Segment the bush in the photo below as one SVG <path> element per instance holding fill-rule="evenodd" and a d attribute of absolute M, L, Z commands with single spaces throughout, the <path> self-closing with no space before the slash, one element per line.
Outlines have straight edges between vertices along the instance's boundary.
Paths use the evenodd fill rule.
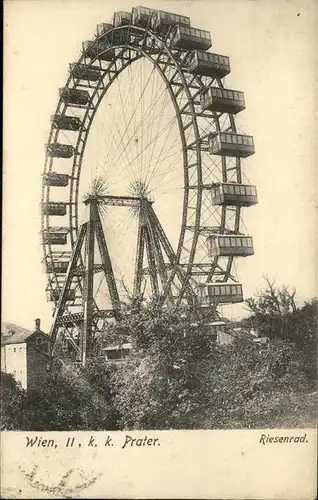
<path fill-rule="evenodd" d="M 24 418 L 23 427 L 26 430 L 81 430 L 88 429 L 95 430 L 110 429 L 115 427 L 111 409 L 108 403 L 108 394 L 97 391 L 86 376 L 84 372 L 80 370 L 76 370 L 72 367 L 64 365 L 62 369 L 57 372 L 53 372 L 51 377 L 44 383 L 40 385 L 36 390 L 28 391 L 23 407 Z"/>
<path fill-rule="evenodd" d="M 114 398 L 114 404 L 120 417 L 118 422 L 122 428 L 149 429 L 196 427 L 197 415 L 206 398 L 205 394 L 202 390 L 202 367 L 209 360 L 213 360 L 213 350 L 210 337 L 200 327 L 200 323 L 193 323 L 188 311 L 177 308 L 163 310 L 155 302 L 147 308 L 141 309 L 137 314 L 129 315 L 120 323 L 112 328 L 116 338 L 121 337 L 124 341 L 129 336 L 133 346 L 133 353 L 125 363 L 121 365 L 113 376 Z"/>
<path fill-rule="evenodd" d="M 23 418 L 22 408 L 26 395 L 19 384 L 18 385 L 12 375 L 1 372 L 1 411 L 0 426 L 1 430 L 12 430 L 21 429 Z"/>
<path fill-rule="evenodd" d="M 261 347 L 251 343 L 240 342 L 230 346 L 220 347 L 216 366 L 208 372 L 206 379 L 206 390 L 209 394 L 209 403 L 203 410 L 200 424 L 201 428 L 256 428 L 274 426 L 279 422 L 288 422 L 287 415 L 295 415 L 291 420 L 294 426 L 301 426 L 303 418 L 313 421 L 313 414 L 307 411 L 307 417 L 300 411 L 294 412 L 294 402 L 297 397 L 305 397 L 310 385 L 307 372 L 303 365 L 302 358 L 297 356 L 292 344 L 279 340 Z"/>
<path fill-rule="evenodd" d="M 61 363 L 55 366 L 50 378 L 34 391 L 23 392 L 11 376 L 1 376 L 2 400 L 1 429 L 58 430 L 155 429 L 248 428 L 315 425 L 315 405 L 308 393 L 316 389 L 316 334 L 317 300 L 312 301 L 299 308 L 294 304 L 294 294 L 285 296 L 283 292 L 275 295 L 278 301 L 249 302 L 255 307 L 253 318 L 244 321 L 257 326 L 262 334 L 270 332 L 271 341 L 266 345 L 260 345 L 243 338 L 228 346 L 216 346 L 206 332 L 200 318 L 194 319 L 187 309 L 180 307 L 161 308 L 156 300 L 150 305 L 126 306 L 120 322 L 109 324 L 95 345 L 96 356 L 89 360 L 85 368 L 78 369 Z M 133 344 L 132 353 L 123 364 L 108 363 L 102 356 L 103 348 L 111 342 L 119 344 L 129 341 Z"/>

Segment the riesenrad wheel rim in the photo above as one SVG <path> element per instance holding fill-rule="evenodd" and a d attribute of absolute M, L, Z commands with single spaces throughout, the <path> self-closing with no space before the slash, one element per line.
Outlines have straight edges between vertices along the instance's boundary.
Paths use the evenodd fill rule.
<path fill-rule="evenodd" d="M 192 278 L 191 273 L 197 247 L 200 230 L 203 186 L 202 173 L 202 138 L 200 134 L 194 102 L 195 98 L 191 93 L 188 78 L 200 87 L 195 94 L 199 95 L 206 86 L 216 81 L 219 87 L 224 86 L 220 78 L 200 77 L 196 75 L 192 75 L 181 65 L 192 50 L 182 50 L 170 49 L 162 38 L 149 30 L 141 27 L 133 26 L 128 29 L 124 27 L 113 28 L 114 32 L 124 33 L 132 31 L 144 34 L 144 40 L 150 39 L 161 45 L 160 50 L 174 63 L 174 67 L 183 85 L 182 91 L 177 94 L 185 94 L 188 100 L 187 107 L 190 112 L 190 122 L 185 124 L 183 120 L 183 114 L 180 110 L 177 98 L 173 92 L 171 81 L 167 81 L 169 93 L 177 115 L 180 136 L 183 148 L 184 191 L 182 217 L 178 246 L 176 251 L 178 260 L 182 258 L 182 254 L 185 237 L 187 233 L 187 222 L 189 218 L 189 203 L 191 187 L 189 173 L 188 146 L 184 127 L 191 122 L 187 129 L 191 127 L 195 140 L 194 145 L 196 169 L 195 220 L 192 231 L 192 240 L 186 268 L 188 277 Z M 98 95 L 97 103 L 91 108 L 88 104 L 79 132 L 72 167 L 69 191 L 69 230 L 71 242 L 73 248 L 78 232 L 78 197 L 82 164 L 90 128 L 93 123 L 95 115 L 107 91 L 120 73 L 136 60 L 145 57 L 153 63 L 163 78 L 167 79 L 158 62 L 153 60 L 153 55 L 144 48 L 119 69 L 102 91 L 98 85 L 90 96 L 91 104 Z M 51 245 L 43 242 L 45 261 L 51 263 L 54 270 L 54 253 Z M 71 72 L 64 88 L 76 89 L 84 87 L 80 85 L 81 78 L 74 79 Z M 49 135 L 48 144 L 57 144 L 60 131 L 53 123 Z M 53 292 L 55 288 L 60 289 L 57 273 L 53 272 L 49 274 L 49 289 Z M 65 115 L 69 106 L 60 97 L 55 114 Z M 50 202 L 50 187 L 43 183 L 42 192 L 42 203 Z M 112 68 L 121 57 L 119 52 L 113 61 L 109 62 L 105 75 L 100 81 L 101 86 Z M 54 158 L 47 155 L 45 163 L 44 173 L 51 173 L 54 162 Z M 226 223 L 226 206 L 222 206 L 220 218 L 220 231 L 224 230 Z M 233 261 L 233 257 L 229 257 L 226 270 L 222 280 L 226 282 L 230 275 Z M 136 52 L 137 48 L 133 45 L 117 46 L 111 47 L 119 50 Z M 226 158 L 222 156 L 222 183 L 227 180 Z M 235 221 L 235 231 L 239 231 L 240 221 L 240 208 L 236 206 Z M 49 215 L 42 215 L 42 233 L 49 228 Z M 218 263 L 217 256 L 211 266 L 207 281 L 211 281 Z M 216 113 L 212 111 L 215 129 L 221 131 L 220 118 Z M 236 132 L 234 117 L 227 113 L 232 132 Z M 237 179 L 241 178 L 240 158 L 236 158 L 236 165 Z M 93 59 L 87 64 L 88 68 L 98 62 L 101 53 Z M 87 59 L 83 53 L 76 64 L 84 64 Z"/>

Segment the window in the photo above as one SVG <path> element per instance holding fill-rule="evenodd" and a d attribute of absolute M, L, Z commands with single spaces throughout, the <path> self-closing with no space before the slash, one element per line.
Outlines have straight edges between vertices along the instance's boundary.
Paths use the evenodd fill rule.
<path fill-rule="evenodd" d="M 232 137 L 234 137 L 230 134 L 226 134 L 226 142 L 231 144 L 232 142 Z"/>
<path fill-rule="evenodd" d="M 252 247 L 253 246 L 252 239 L 252 238 L 248 237 L 250 238 L 247 238 L 247 242 L 249 247 Z"/>
<path fill-rule="evenodd" d="M 15 353 L 16 352 L 16 348 L 13 348 L 13 352 Z"/>
<path fill-rule="evenodd" d="M 225 194 L 229 193 L 229 186 L 226 184 L 224 184 L 223 187 L 223 191 Z"/>
<path fill-rule="evenodd" d="M 217 96 L 221 98 L 222 98 L 222 90 L 220 89 L 216 89 Z"/>
<path fill-rule="evenodd" d="M 37 337 L 36 340 L 36 345 L 38 345 L 42 344 L 43 340 L 41 337 Z"/>
<path fill-rule="evenodd" d="M 233 91 L 229 90 L 228 93 L 228 97 L 229 99 L 233 99 L 234 98 Z"/>
<path fill-rule="evenodd" d="M 229 187 L 229 193 L 231 194 L 235 194 L 235 186 L 230 184 Z"/>
<path fill-rule="evenodd" d="M 241 185 L 240 187 L 239 185 L 240 193 L 241 195 L 245 195 L 245 186 Z"/>
<path fill-rule="evenodd" d="M 234 145 L 235 144 L 237 144 L 237 138 L 234 134 L 232 137 Z"/>
<path fill-rule="evenodd" d="M 231 293 L 231 286 L 229 285 L 227 285 L 223 288 L 225 288 L 225 293 L 228 295 L 232 294 Z"/>
<path fill-rule="evenodd" d="M 236 237 L 236 245 L 237 247 L 241 247 L 242 245 L 242 240 L 239 236 L 237 239 Z"/>
<path fill-rule="evenodd" d="M 241 135 L 239 135 L 237 136 L 238 140 L 238 144 L 243 144 L 243 140 Z"/>
<path fill-rule="evenodd" d="M 243 247 L 247 247 L 247 240 L 244 236 L 244 238 L 242 238 L 242 245 Z"/>
<path fill-rule="evenodd" d="M 220 247 L 224 247 L 225 245 L 225 239 L 224 237 L 220 237 L 219 240 L 219 245 Z"/>
<path fill-rule="evenodd" d="M 215 295 L 220 295 L 220 288 L 221 287 L 217 286 L 213 289 L 215 290 Z"/>
<path fill-rule="evenodd" d="M 231 247 L 236 247 L 236 238 L 231 237 L 230 239 L 231 243 Z"/>
<path fill-rule="evenodd" d="M 230 238 L 226 237 L 225 240 L 225 245 L 226 247 L 230 247 Z"/>

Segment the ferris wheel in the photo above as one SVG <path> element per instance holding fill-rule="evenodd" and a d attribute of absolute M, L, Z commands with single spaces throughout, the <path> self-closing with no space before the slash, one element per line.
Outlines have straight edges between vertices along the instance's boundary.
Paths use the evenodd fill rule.
<path fill-rule="evenodd" d="M 112 23 L 100 23 L 92 40 L 84 42 L 79 60 L 71 64 L 65 86 L 61 88 L 47 143 L 42 192 L 42 238 L 45 268 L 48 278 L 47 293 L 54 306 L 53 341 L 59 329 L 69 330 L 72 343 L 78 350 L 78 341 L 74 340 L 74 329 L 82 332 L 89 298 L 90 320 L 96 330 L 105 318 L 119 317 L 124 295 L 152 297 L 160 294 L 164 301 L 183 302 L 213 312 L 218 305 L 243 301 L 243 291 L 235 273 L 235 259 L 253 254 L 252 237 L 241 230 L 242 208 L 257 204 L 257 188 L 246 179 L 242 170 L 242 160 L 254 153 L 254 137 L 237 132 L 234 116 L 245 108 L 244 92 L 225 88 L 224 77 L 230 73 L 229 57 L 211 52 L 211 36 L 209 32 L 191 26 L 189 17 L 137 6 L 130 12 L 115 12 Z"/>

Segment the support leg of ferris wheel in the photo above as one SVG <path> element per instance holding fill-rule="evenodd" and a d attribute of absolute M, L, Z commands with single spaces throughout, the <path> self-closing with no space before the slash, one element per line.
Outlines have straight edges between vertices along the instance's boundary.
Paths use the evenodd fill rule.
<path fill-rule="evenodd" d="M 94 273 L 95 243 L 95 235 L 97 241 L 104 273 L 108 287 L 112 308 L 115 312 L 115 317 L 119 318 L 120 310 L 120 303 L 119 296 L 115 281 L 114 274 L 106 240 L 102 227 L 96 198 L 90 197 L 84 203 L 89 206 L 89 219 L 87 225 L 87 234 L 85 250 L 85 267 L 84 290 L 83 299 L 84 321 L 80 344 L 81 354 L 81 365 L 85 366 L 87 357 L 92 354 L 94 298 L 93 295 Z"/>
<path fill-rule="evenodd" d="M 184 287 L 189 304 L 192 304 L 195 299 L 195 294 L 184 271 L 179 264 L 175 253 L 161 225 L 159 220 L 152 207 L 149 205 L 149 218 L 156 234 L 156 236 L 167 256 L 172 267 L 172 271 L 170 276 L 166 284 L 164 291 L 164 297 L 168 292 L 171 288 L 172 282 L 176 273 L 182 286 Z"/>
<path fill-rule="evenodd" d="M 147 211 L 147 206 L 149 203 L 145 198 L 140 202 L 139 213 L 137 243 L 137 247 L 135 269 L 134 294 L 135 298 L 139 295 L 142 281 L 145 248 L 146 250 L 152 294 L 157 297 L 159 290 L 158 276 L 157 271 L 159 270 L 158 265 L 158 257 L 155 246 L 151 227 L 150 226 Z M 159 276 L 161 279 L 160 273 Z"/>
<path fill-rule="evenodd" d="M 167 254 L 167 257 L 171 265 L 173 262 L 173 257 L 171 254 L 173 250 L 169 253 L 170 248 L 169 246 L 168 255 L 161 243 L 160 235 L 152 217 L 150 211 L 151 203 L 145 199 L 140 203 L 137 243 L 137 248 L 135 270 L 134 297 L 139 295 L 141 286 L 142 278 L 144 271 L 144 254 L 146 248 L 148 266 L 147 271 L 150 276 L 151 287 L 153 295 L 157 297 L 159 290 L 159 285 L 158 278 L 161 282 L 162 290 L 165 290 L 168 280 L 168 275 L 165 262 L 164 261 L 163 252 Z M 172 303 L 173 301 L 171 286 L 166 292 L 167 297 Z"/>
<path fill-rule="evenodd" d="M 147 214 L 147 223 L 152 247 L 153 247 L 157 268 L 161 282 L 162 288 L 164 290 L 166 286 L 168 279 L 168 275 L 163 256 L 158 236 L 155 228 L 152 223 L 148 212 Z M 167 293 L 168 298 L 171 303 L 173 302 L 172 290 L 168 288 Z"/>
<path fill-rule="evenodd" d="M 89 218 L 87 224 L 87 230 L 85 250 L 85 262 L 84 267 L 85 271 L 83 293 L 83 304 L 84 320 L 83 327 L 80 338 L 81 364 L 85 367 L 87 354 L 90 355 L 92 344 L 92 334 L 93 304 L 94 264 L 95 230 L 98 213 L 96 203 L 90 201 L 89 206 Z"/>
<path fill-rule="evenodd" d="M 99 311 L 94 300 L 93 291 L 95 267 L 95 238 L 96 238 L 100 254 L 102 264 L 102 268 L 108 287 L 112 308 L 115 317 L 118 318 L 120 314 L 120 302 L 105 236 L 103 231 L 99 213 L 97 200 L 93 196 L 85 201 L 89 208 L 89 214 L 88 221 L 81 226 L 68 267 L 63 288 L 58 303 L 54 316 L 51 331 L 51 357 L 53 356 L 57 338 L 58 329 L 62 325 L 65 318 L 63 315 L 67 308 L 67 294 L 71 287 L 72 282 L 76 277 L 78 269 L 84 267 L 84 280 L 82 300 L 82 325 L 79 342 L 79 346 L 72 338 L 71 343 L 80 359 L 82 366 L 85 366 L 87 358 L 91 356 L 93 340 L 93 335 L 95 326 L 94 314 L 104 312 Z M 84 266 L 81 266 L 82 262 L 81 257 L 84 248 Z"/>
<path fill-rule="evenodd" d="M 144 231 L 145 224 L 143 211 L 139 210 L 138 230 L 137 237 L 137 245 L 135 267 L 133 295 L 134 297 L 138 297 L 141 293 L 141 288 L 143 269 L 144 247 L 145 246 Z"/>
<path fill-rule="evenodd" d="M 101 222 L 99 214 L 97 210 L 97 219 L 95 224 L 96 236 L 97 241 L 102 263 L 111 301 L 112 307 L 115 312 L 115 316 L 118 320 L 120 313 L 121 305 L 117 288 L 110 256 L 104 233 Z"/>
<path fill-rule="evenodd" d="M 159 289 L 158 284 L 158 279 L 157 275 L 156 264 L 154 253 L 154 249 L 151 242 L 149 229 L 147 223 L 144 228 L 144 234 L 146 246 L 147 257 L 149 268 L 150 279 L 152 292 L 153 296 L 157 296 L 158 294 Z"/>
<path fill-rule="evenodd" d="M 62 289 L 54 315 L 52 324 L 50 332 L 51 342 L 51 358 L 54 354 L 54 351 L 56 346 L 57 334 L 58 334 L 59 324 L 58 320 L 62 317 L 66 309 L 67 294 L 69 292 L 72 281 L 73 276 L 73 271 L 77 266 L 84 240 L 87 230 L 87 223 L 84 223 L 81 227 L 79 232 L 78 237 L 71 256 L 66 275 L 64 285 Z M 76 346 L 77 350 L 79 348 Z"/>

